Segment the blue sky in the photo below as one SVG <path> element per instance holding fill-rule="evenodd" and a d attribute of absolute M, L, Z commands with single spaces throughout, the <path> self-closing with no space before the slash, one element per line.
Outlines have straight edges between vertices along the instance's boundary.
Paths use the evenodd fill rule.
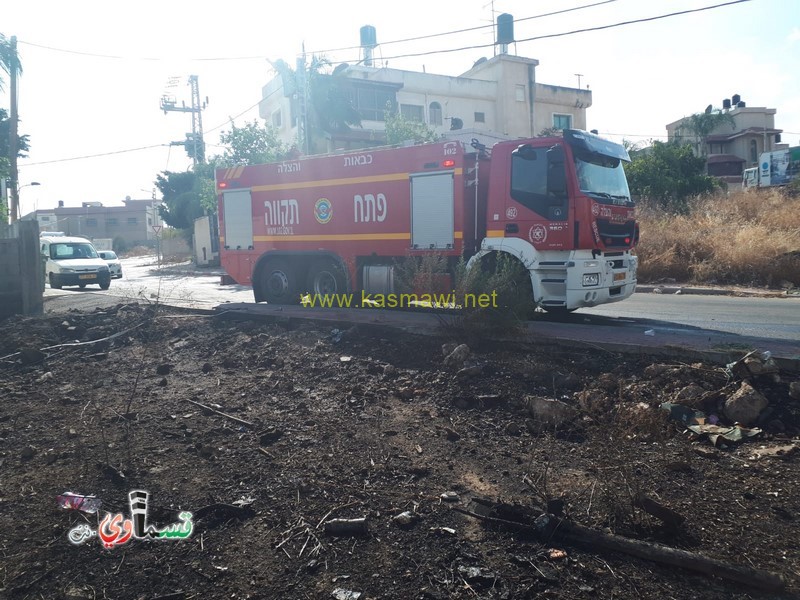
<path fill-rule="evenodd" d="M 331 61 L 356 62 L 360 57 L 357 47 L 361 25 L 373 25 L 377 31 L 376 59 L 386 61 L 389 67 L 452 75 L 463 73 L 481 56 L 493 56 L 491 46 L 444 53 L 438 51 L 492 44 L 492 17 L 507 11 L 515 17 L 515 38 L 519 40 L 715 5 L 726 0 L 615 0 L 560 15 L 531 19 L 534 15 L 596 3 L 601 0 L 532 1 L 528 0 L 408 0 L 389 9 L 387 2 L 354 0 L 347 2 L 304 1 L 286 2 L 233 0 L 215 5 L 185 1 L 122 3 L 83 1 L 28 0 L 3 7 L 2 34 L 17 36 L 24 72 L 19 85 L 20 132 L 31 135 L 31 157 L 20 162 L 20 185 L 37 180 L 43 185 L 21 189 L 22 213 L 57 205 L 79 206 L 82 201 L 100 201 L 107 205 L 120 205 L 125 197 L 149 198 L 156 175 L 163 170 L 185 170 L 190 164 L 182 148 L 161 145 L 182 139 L 191 126 L 189 115 L 160 112 L 159 99 L 165 91 L 189 102 L 188 76 L 198 75 L 201 95 L 210 101 L 202 116 L 208 144 L 217 143 L 231 116 L 239 125 L 256 117 L 261 88 L 273 75 L 267 60 L 282 58 L 293 65 L 304 43 L 307 51 L 323 51 Z M 794 0 L 752 0 L 716 9 L 598 31 L 516 43 L 509 52 L 538 59 L 537 80 L 565 86 L 589 85 L 594 104 L 588 111 L 588 125 L 616 140 L 625 137 L 637 142 L 666 136 L 665 124 L 738 93 L 749 106 L 777 107 L 776 126 L 784 130 L 783 141 L 800 146 L 800 5 Z M 388 42 L 483 26 L 477 30 L 402 43 Z M 9 108 L 8 81 L 0 95 L 0 106 Z M 431 51 L 431 55 L 403 58 L 399 55 Z M 169 78 L 177 78 L 178 86 L 168 87 Z M 221 150 L 209 145 L 210 155 Z"/>

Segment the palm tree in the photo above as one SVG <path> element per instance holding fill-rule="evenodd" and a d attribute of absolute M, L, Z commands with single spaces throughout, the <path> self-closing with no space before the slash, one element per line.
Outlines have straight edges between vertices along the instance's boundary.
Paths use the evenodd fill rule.
<path fill-rule="evenodd" d="M 0 68 L 6 75 L 10 75 L 15 68 L 17 76 L 22 73 L 22 69 L 16 49 L 16 44 L 7 38 L 4 34 L 0 33 Z M 0 77 L 0 90 L 3 89 L 4 82 L 2 77 Z"/>
<path fill-rule="evenodd" d="M 703 113 L 694 114 L 685 119 L 683 125 L 695 138 L 695 147 L 697 156 L 707 156 L 707 139 L 715 130 L 729 126 L 732 131 L 735 127 L 735 120 L 732 115 L 719 109 L 713 109 L 710 104 Z"/>

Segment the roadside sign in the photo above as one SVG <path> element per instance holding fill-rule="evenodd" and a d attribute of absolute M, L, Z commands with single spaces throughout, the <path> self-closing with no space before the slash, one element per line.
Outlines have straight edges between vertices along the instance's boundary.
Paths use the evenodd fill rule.
<path fill-rule="evenodd" d="M 153 225 L 151 226 L 156 235 L 158 235 L 160 232 L 162 228 L 162 225 Z"/>

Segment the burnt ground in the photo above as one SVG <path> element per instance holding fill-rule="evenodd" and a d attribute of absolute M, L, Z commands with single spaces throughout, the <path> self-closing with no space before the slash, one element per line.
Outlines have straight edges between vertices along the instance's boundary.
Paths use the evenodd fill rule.
<path fill-rule="evenodd" d="M 456 374 L 465 364 L 445 365 L 442 345 L 465 333 L 456 326 L 438 336 L 414 336 L 390 330 L 353 328 L 339 337 L 317 327 L 230 321 L 126 303 L 109 308 L 9 320 L 0 324 L 0 598 L 213 598 L 338 598 L 457 599 L 483 598 L 630 599 L 795 598 L 800 590 L 800 475 L 793 449 L 800 433 L 800 401 L 789 396 L 798 374 L 760 375 L 751 381 L 770 403 L 760 422 L 763 433 L 742 443 L 715 448 L 709 440 L 690 437 L 657 407 L 668 400 L 721 415 L 718 406 L 742 384 L 718 365 L 634 358 L 593 348 L 573 349 L 492 343 L 474 344 L 466 373 Z M 786 591 L 777 593 L 561 539 L 558 533 L 547 539 L 479 520 L 455 509 L 474 509 L 473 498 L 561 511 L 568 523 L 780 574 L 786 581 Z M 66 491 L 99 496 L 104 512 L 128 514 L 128 491 L 149 491 L 149 522 L 163 526 L 177 521 L 179 511 L 192 511 L 194 529 L 189 539 L 137 540 L 106 550 L 95 536 L 79 546 L 68 542 L 68 531 L 83 523 L 96 530 L 99 516 L 58 507 L 55 496 Z M 558 426 L 530 415 L 531 398 L 560 399 L 570 407 Z M 686 518 L 684 524 L 669 526 L 632 504 L 640 493 Z M 326 534 L 326 520 L 366 518 L 367 533 L 334 537 Z M 77 346 L 61 345 L 77 339 L 103 341 Z M 189 401 L 202 403 L 239 420 L 208 411 Z M 393 518 L 408 510 L 409 522 Z"/>

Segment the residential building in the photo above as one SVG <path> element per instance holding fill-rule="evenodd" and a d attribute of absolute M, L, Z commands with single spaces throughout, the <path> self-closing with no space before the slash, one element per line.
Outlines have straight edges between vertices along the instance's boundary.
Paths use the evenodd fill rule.
<path fill-rule="evenodd" d="M 348 131 L 325 133 L 325 139 L 309 149 L 309 153 L 334 152 L 382 145 L 386 143 L 384 112 L 388 107 L 409 119 L 423 122 L 439 135 L 463 138 L 475 137 L 489 145 L 499 140 L 534 136 L 548 128 L 586 128 L 586 110 L 592 103 L 592 92 L 587 90 L 543 84 L 536 81 L 536 59 L 500 54 L 488 59 L 480 59 L 466 72 L 458 76 L 450 76 L 363 65 L 340 65 L 330 77 L 339 78 L 339 84 L 361 116 L 361 127 L 353 127 Z M 276 76 L 264 86 L 259 107 L 261 117 L 276 128 L 282 141 L 293 144 L 298 138 L 299 99 L 284 89 L 283 77 Z"/>
<path fill-rule="evenodd" d="M 688 118 L 684 117 L 667 125 L 668 140 L 686 142 L 691 144 L 695 150 L 695 155 L 707 157 L 707 173 L 732 183 L 740 182 L 743 170 L 749 167 L 757 166 L 761 153 L 775 150 L 788 146 L 780 143 L 780 134 L 783 130 L 775 128 L 776 109 L 763 107 L 747 107 L 744 102 L 739 102 L 732 108 L 722 110 L 732 117 L 732 123 L 724 123 L 718 126 L 704 139 L 700 139 L 687 125 Z"/>
<path fill-rule="evenodd" d="M 40 231 L 60 231 L 68 235 L 83 236 L 90 239 L 101 238 L 121 239 L 128 248 L 138 245 L 154 246 L 156 232 L 152 227 L 163 225 L 158 209 L 160 202 L 152 199 L 132 199 L 128 197 L 124 201 L 124 206 L 104 206 L 99 202 L 83 202 L 81 207 L 65 207 L 61 205 L 52 209 L 40 209 L 26 215 L 22 219 L 36 219 L 39 223 Z"/>

